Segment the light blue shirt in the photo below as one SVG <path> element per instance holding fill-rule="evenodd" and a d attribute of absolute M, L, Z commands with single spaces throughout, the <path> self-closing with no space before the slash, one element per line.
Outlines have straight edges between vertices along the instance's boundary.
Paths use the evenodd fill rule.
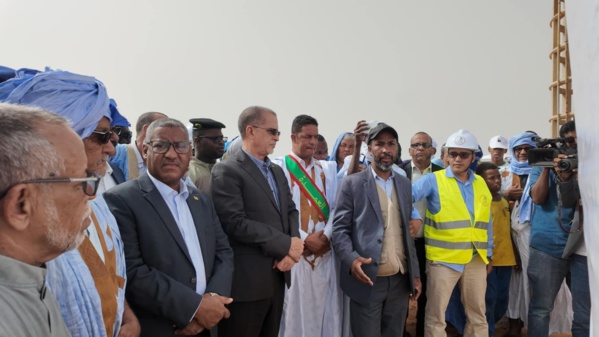
<path fill-rule="evenodd" d="M 273 193 L 276 202 L 278 207 L 280 207 L 279 191 L 276 183 L 274 177 L 274 173 L 271 166 L 273 164 L 267 156 L 263 161 L 255 157 L 242 148 L 243 151 L 245 152 L 258 168 L 260 170 L 267 181 Z"/>
<path fill-rule="evenodd" d="M 423 176 L 413 184 L 412 190 L 413 200 L 415 202 L 425 198 L 427 202 L 427 209 L 433 214 L 439 213 L 441 207 L 440 203 L 439 192 L 435 174 L 428 174 Z M 474 218 L 474 195 L 473 184 L 475 177 L 474 171 L 469 170 L 468 180 L 464 183 L 457 179 L 451 170 L 451 167 L 447 167 L 445 170 L 446 177 L 456 179 L 462 197 L 467 207 L 469 213 L 472 221 Z M 490 214 L 489 225 L 487 229 L 488 241 L 488 257 L 492 256 L 493 238 L 492 217 Z M 460 264 L 440 263 L 459 272 L 463 272 L 465 264 Z"/>
<path fill-rule="evenodd" d="M 371 165 L 370 169 L 373 175 L 378 186 L 382 188 L 390 199 L 392 199 L 392 196 L 394 184 L 394 176 L 395 174 L 392 169 L 389 179 L 385 180 L 378 176 Z M 410 219 L 422 220 L 421 216 L 416 208 L 412 204 L 412 210 L 411 214 Z"/>
<path fill-rule="evenodd" d="M 206 288 L 206 276 L 202 253 L 195 224 L 188 205 L 187 200 L 189 194 L 187 186 L 183 180 L 180 180 L 178 192 L 155 178 L 147 171 L 148 176 L 154 184 L 166 203 L 170 211 L 178 226 L 184 240 L 195 270 L 197 279 L 196 288 L 197 293 L 203 295 Z"/>

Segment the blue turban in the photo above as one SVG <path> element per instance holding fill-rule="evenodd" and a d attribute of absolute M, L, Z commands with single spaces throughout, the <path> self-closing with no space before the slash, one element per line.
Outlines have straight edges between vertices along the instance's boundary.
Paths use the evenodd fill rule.
<path fill-rule="evenodd" d="M 17 76 L 1 84 L 15 87 L 5 98 L 0 96 L 0 100 L 10 103 L 36 106 L 56 113 L 70 120 L 72 128 L 77 132 L 82 139 L 91 135 L 102 117 L 111 118 L 107 93 L 103 84 L 94 78 L 63 71 L 46 68 L 45 72 L 40 72 L 32 76 L 25 74 L 21 77 Z M 3 91 L 0 86 L 0 93 Z"/>
<path fill-rule="evenodd" d="M 112 123 L 111 121 L 111 126 L 125 126 L 130 127 L 131 125 L 125 117 L 121 115 L 117 108 L 117 104 L 115 100 L 110 98 L 109 102 L 110 102 L 109 106 L 110 108 Z"/>
<path fill-rule="evenodd" d="M 0 66 L 0 83 L 4 82 L 16 76 L 16 73 L 14 69 L 3 66 Z"/>
<path fill-rule="evenodd" d="M 518 175 L 526 175 L 530 174 L 531 168 L 530 163 L 529 165 L 528 160 L 524 162 L 519 162 L 515 156 L 514 147 L 522 145 L 529 145 L 534 148 L 536 148 L 536 143 L 532 139 L 538 135 L 528 132 L 524 132 L 519 134 L 512 136 L 509 141 L 509 149 L 511 157 L 510 164 L 510 171 Z"/>
<path fill-rule="evenodd" d="M 41 71 L 25 68 L 20 69 L 16 71 L 8 67 L 0 66 L 0 101 L 5 101 L 12 91 L 21 84 L 32 77 Z"/>

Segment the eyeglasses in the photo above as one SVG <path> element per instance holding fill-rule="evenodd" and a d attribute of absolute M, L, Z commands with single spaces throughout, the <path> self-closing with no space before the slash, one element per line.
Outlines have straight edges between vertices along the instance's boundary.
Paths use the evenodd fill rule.
<path fill-rule="evenodd" d="M 571 144 L 576 142 L 576 138 L 574 137 L 568 137 L 564 138 L 564 141 L 567 143 Z"/>
<path fill-rule="evenodd" d="M 114 126 L 116 127 L 112 127 L 110 131 L 114 133 L 118 136 L 120 136 L 120 135 L 122 131 L 122 127 L 118 126 Z"/>
<path fill-rule="evenodd" d="M 214 143 L 224 142 L 224 143 L 228 141 L 228 137 L 220 136 L 208 137 L 210 136 L 199 136 L 196 138 L 205 138 L 210 140 Z"/>
<path fill-rule="evenodd" d="M 111 130 L 109 131 L 102 132 L 98 131 L 94 131 L 93 130 L 92 135 L 95 135 L 96 139 L 99 144 L 106 144 L 110 141 L 113 131 L 114 130 Z"/>
<path fill-rule="evenodd" d="M 514 152 L 520 152 L 525 151 L 527 152 L 531 150 L 531 147 L 525 146 L 521 146 L 519 147 L 514 147 Z"/>
<path fill-rule="evenodd" d="M 181 154 L 185 154 L 189 152 L 191 147 L 190 143 L 186 141 L 179 141 L 171 143 L 172 142 L 166 141 L 157 140 L 148 141 L 146 144 L 149 144 L 153 152 L 159 154 L 163 154 L 167 153 L 172 145 L 175 152 Z"/>
<path fill-rule="evenodd" d="M 414 143 L 410 145 L 410 147 L 416 149 L 421 146 L 426 149 L 433 147 L 431 143 Z"/>
<path fill-rule="evenodd" d="M 462 159 L 466 159 L 470 157 L 473 154 L 470 152 L 455 152 L 451 151 L 453 152 L 448 152 L 448 156 L 453 159 L 457 158 L 458 156 Z"/>
<path fill-rule="evenodd" d="M 265 130 L 273 136 L 280 136 L 281 134 L 282 133 L 278 130 L 274 128 L 266 128 L 258 126 L 252 125 L 251 126 L 256 128 Z"/>
<path fill-rule="evenodd" d="M 131 141 L 132 136 L 132 132 L 130 131 L 123 131 L 119 136 L 119 143 L 129 144 Z"/>
<path fill-rule="evenodd" d="M 98 188 L 101 177 L 96 174 L 88 174 L 88 178 L 53 178 L 35 179 L 22 182 L 26 184 L 37 183 L 60 183 L 77 182 L 81 182 L 83 191 L 86 195 L 91 196 L 95 196 Z"/>

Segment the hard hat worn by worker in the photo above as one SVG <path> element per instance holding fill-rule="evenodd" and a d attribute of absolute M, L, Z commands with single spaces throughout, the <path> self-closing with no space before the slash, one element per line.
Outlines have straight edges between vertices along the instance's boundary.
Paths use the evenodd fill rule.
<path fill-rule="evenodd" d="M 479 152 L 480 150 L 478 143 L 474 135 L 467 130 L 461 129 L 449 136 L 445 145 L 445 148 L 458 148 L 471 150 L 475 152 Z"/>

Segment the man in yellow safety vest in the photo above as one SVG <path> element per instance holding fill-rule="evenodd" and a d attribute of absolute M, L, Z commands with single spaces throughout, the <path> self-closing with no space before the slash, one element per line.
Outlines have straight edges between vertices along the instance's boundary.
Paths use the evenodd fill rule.
<path fill-rule="evenodd" d="M 484 180 L 468 168 L 475 159 L 475 152 L 479 151 L 478 143 L 475 137 L 467 130 L 459 130 L 448 138 L 445 146 L 449 164 L 446 169 L 424 176 L 413 185 L 413 202 L 426 198 L 427 209 L 424 227 L 425 248 L 427 263 L 427 299 L 425 325 L 425 337 L 445 336 L 445 313 L 454 287 L 458 284 L 462 293 L 462 298 L 467 319 L 464 336 L 483 336 L 488 334 L 488 328 L 485 316 L 485 299 L 487 266 L 492 254 L 492 227 L 490 211 L 492 197 Z"/>

